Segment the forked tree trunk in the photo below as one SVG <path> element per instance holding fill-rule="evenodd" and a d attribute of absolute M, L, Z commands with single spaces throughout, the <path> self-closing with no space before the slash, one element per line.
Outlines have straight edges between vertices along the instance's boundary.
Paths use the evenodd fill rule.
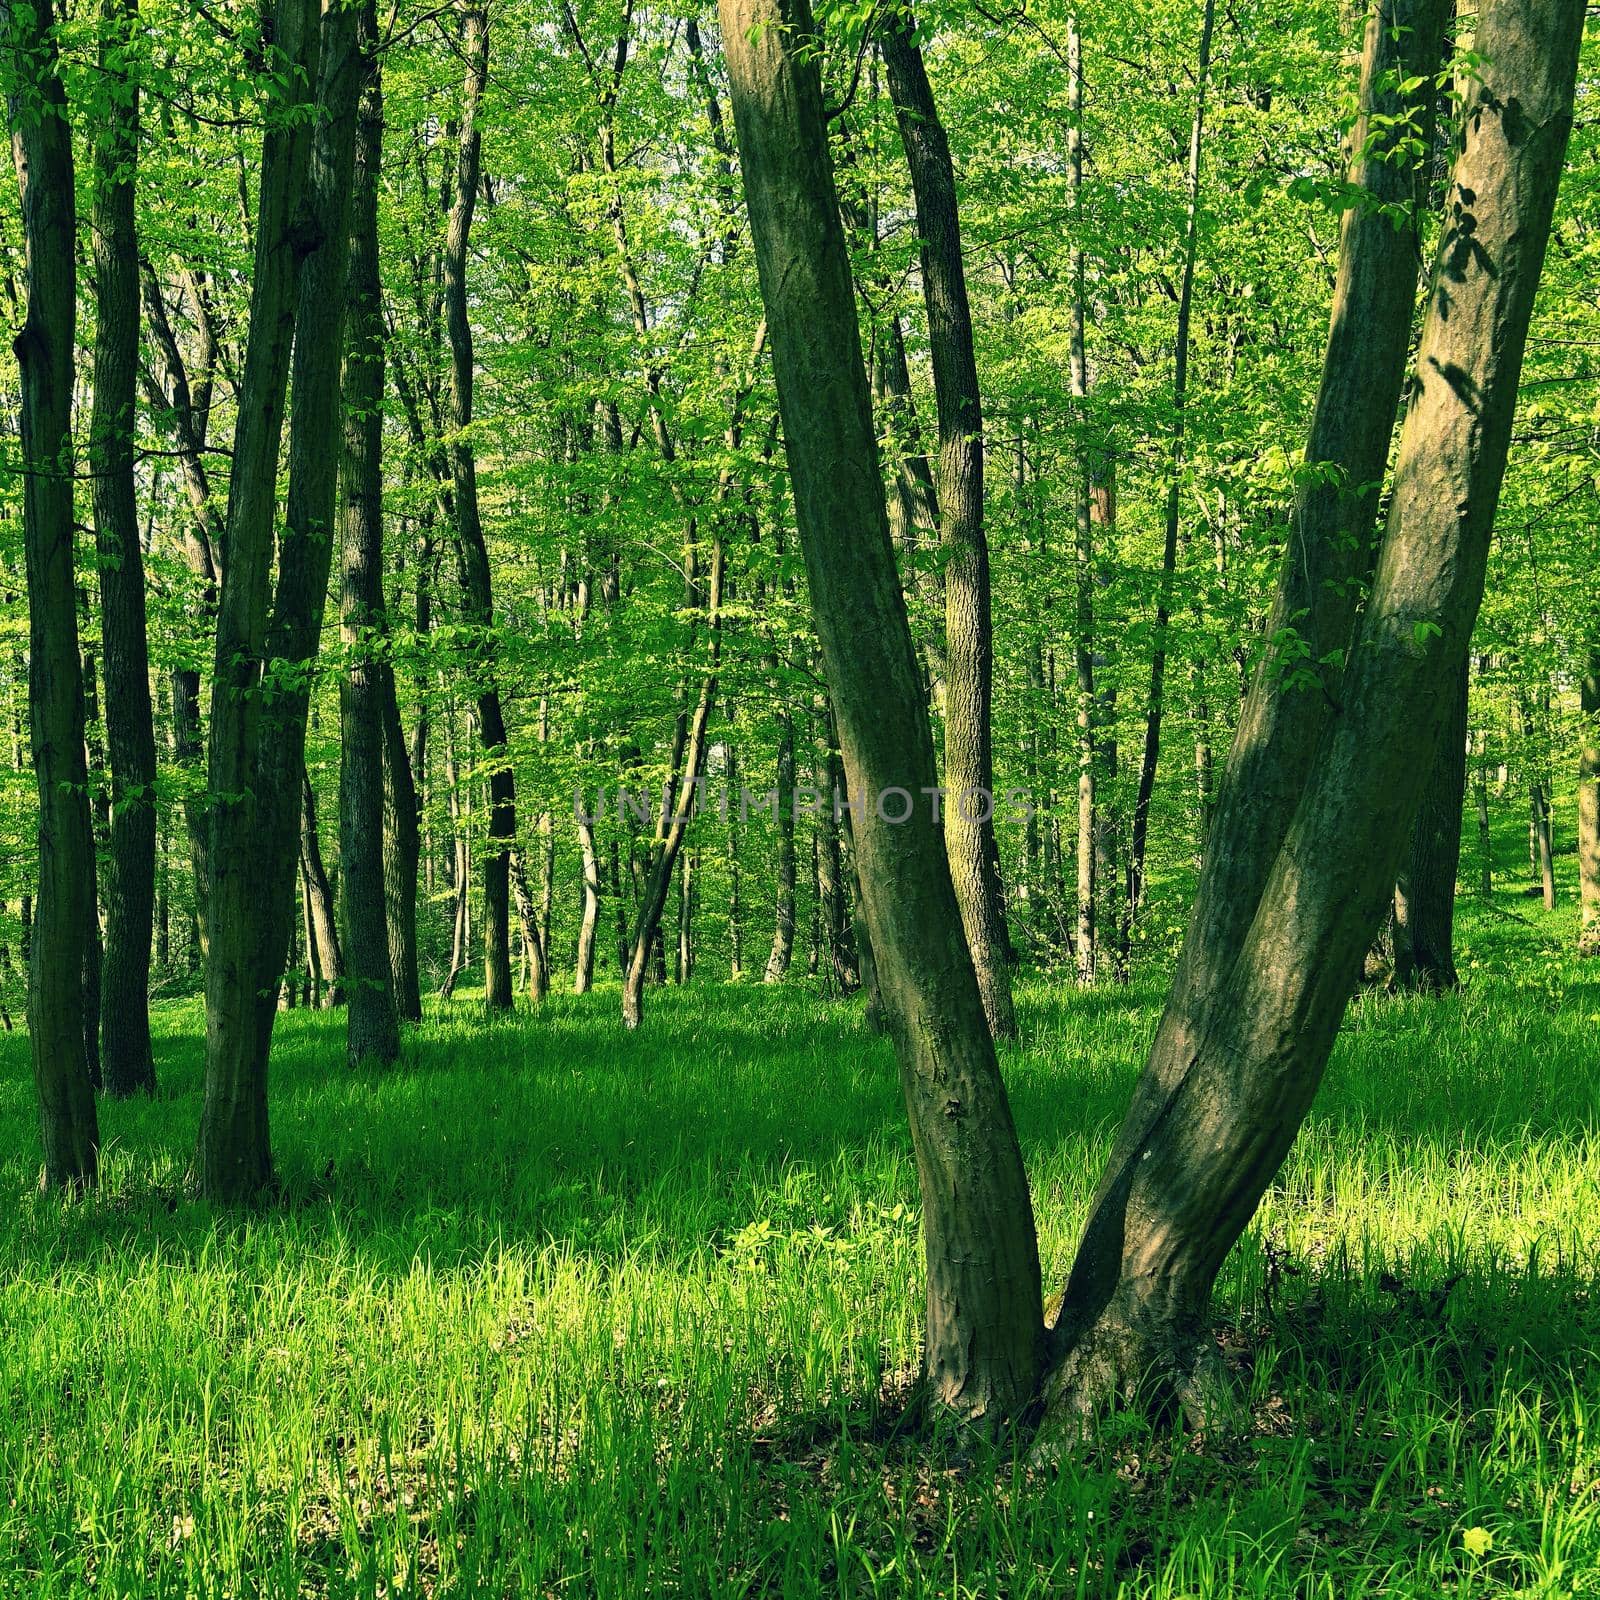
<path fill-rule="evenodd" d="M 98 1164 L 98 1127 L 85 1055 L 83 953 L 92 908 L 89 872 L 92 854 L 76 607 L 71 422 L 76 308 L 75 197 L 70 121 L 59 71 L 53 0 L 21 6 L 5 1 L 0 10 L 13 87 L 9 108 L 25 245 L 27 296 L 25 321 L 14 342 L 21 380 L 21 452 L 23 464 L 23 531 L 29 614 L 29 727 L 38 797 L 38 890 L 28 944 L 28 1025 L 40 1113 L 46 1189 L 75 1189 L 95 1182 Z"/>
<path fill-rule="evenodd" d="M 1453 951 L 1455 893 L 1459 862 L 1466 779 L 1467 722 L 1470 658 L 1463 657 L 1457 683 L 1450 689 L 1449 713 L 1436 757 L 1425 784 L 1394 896 L 1393 936 L 1394 954 L 1393 987 L 1398 990 L 1440 994 L 1456 988 L 1459 982 Z"/>
<path fill-rule="evenodd" d="M 891 542 L 845 242 L 831 165 L 819 78 L 818 43 L 807 0 L 720 0 L 719 9 L 759 276 L 770 325 L 785 441 L 813 605 L 851 795 L 863 801 L 854 827 L 864 904 L 882 997 L 897 1049 L 918 1164 L 928 1273 L 925 1360 L 929 1394 L 937 1406 L 989 1428 L 1019 1410 L 1034 1392 L 1042 1350 L 1040 1272 L 1025 1173 L 962 925 L 943 839 L 922 793 L 936 781 L 932 738 Z M 882 820 L 876 800 L 899 788 L 918 799 L 914 815 L 899 827 Z"/>
<path fill-rule="evenodd" d="M 1274 644 L 1255 673 L 1216 800 L 1205 862 L 1174 979 L 1149 1057 L 1116 1140 L 1092 1215 L 1108 1197 L 1107 1184 L 1139 1147 L 1141 1136 L 1171 1096 L 1191 1057 L 1212 996 L 1236 962 L 1297 804 L 1338 683 L 1337 660 L 1348 644 L 1358 584 L 1370 569 L 1371 533 L 1405 371 L 1416 292 L 1417 216 L 1400 229 L 1377 208 L 1412 205 L 1420 182 L 1416 163 L 1393 159 L 1394 129 L 1422 110 L 1398 99 L 1393 86 L 1412 77 L 1428 81 L 1438 69 L 1448 0 L 1379 0 L 1369 18 L 1349 176 L 1376 204 L 1346 210 L 1324 370 L 1305 454 L 1314 471 L 1296 507 L 1265 637 Z M 1113 1207 L 1106 1226 L 1121 1226 Z"/>
<path fill-rule="evenodd" d="M 352 176 L 347 302 L 350 322 L 343 375 L 342 639 L 349 656 L 340 687 L 341 748 L 340 805 L 341 920 L 347 984 L 346 1042 L 349 1063 L 391 1064 L 399 1054 L 399 1020 L 392 972 L 384 859 L 385 673 L 390 670 L 383 654 L 387 631 L 383 576 L 382 405 L 384 382 L 384 329 L 378 250 L 378 200 L 383 108 L 375 5 L 365 0 L 358 14 L 358 44 L 366 61 Z"/>
<path fill-rule="evenodd" d="M 463 10 L 461 44 L 465 72 L 454 199 L 449 216 L 443 264 L 445 306 L 451 361 L 451 422 L 454 432 L 450 452 L 457 519 L 456 540 L 464 619 L 477 631 L 474 672 L 478 682 L 476 701 L 478 732 L 488 768 L 489 795 L 488 840 L 483 861 L 485 1003 L 493 1009 L 509 1009 L 513 1003 L 510 939 L 510 856 L 516 836 L 515 781 L 509 762 L 505 722 L 495 671 L 494 624 L 491 577 L 480 512 L 473 436 L 474 358 L 466 279 L 468 248 L 480 176 L 481 140 L 478 112 L 487 77 L 488 23 L 483 7 L 470 4 Z"/>
<path fill-rule="evenodd" d="M 1201 898 L 1231 876 L 1254 907 L 1243 936 L 1210 942 L 1216 909 L 1197 908 L 1190 945 L 1131 1112 L 1103 1176 L 1053 1335 L 1052 1412 L 1066 1423 L 1153 1379 L 1200 1415 L 1219 1399 L 1218 1356 L 1207 1325 L 1214 1278 L 1286 1154 L 1317 1089 L 1362 955 L 1379 924 L 1453 697 L 1479 606 L 1527 336 L 1571 120 L 1583 0 L 1489 0 L 1479 14 L 1480 74 L 1464 110 L 1464 142 L 1456 158 L 1381 556 L 1338 692 L 1339 713 L 1318 745 L 1267 871 L 1242 872 L 1234 849 L 1212 850 Z M 1279 790 L 1295 775 L 1280 760 L 1293 715 L 1263 748 L 1241 728 L 1216 825 L 1245 774 Z M 1217 966 L 1218 945 L 1228 943 L 1235 958 Z"/>
<path fill-rule="evenodd" d="M 963 260 L 955 178 L 946 134 L 940 122 L 910 13 L 894 12 L 880 34 L 881 49 L 914 190 L 939 425 L 938 503 L 945 564 L 945 786 L 944 826 L 958 902 L 989 1025 L 996 1039 L 1016 1036 L 1008 964 L 1010 953 L 994 824 L 992 736 L 993 651 L 989 554 L 984 522 L 984 447 L 982 410 Z"/>
<path fill-rule="evenodd" d="M 1581 729 L 1578 780 L 1578 815 L 1577 838 L 1581 912 L 1579 955 L 1587 959 L 1600 955 L 1600 649 L 1590 650 L 1580 688 Z"/>
<path fill-rule="evenodd" d="M 348 253 L 348 203 L 360 69 L 353 8 L 329 9 L 319 28 L 319 6 L 280 0 L 275 35 L 296 84 L 317 83 L 318 116 L 272 124 L 264 146 L 251 317 L 236 430 L 218 624 L 210 741 L 211 810 L 206 1089 L 195 1169 L 197 1188 L 210 1200 L 241 1200 L 256 1194 L 272 1182 L 267 1092 L 267 1056 L 293 916 L 294 861 L 299 845 L 310 666 L 317 652 L 331 563 L 338 451 L 338 385 Z M 277 464 L 291 345 L 294 377 L 288 488 L 281 534 L 276 540 Z M 281 675 L 270 696 L 260 693 L 265 664 Z M 269 585 L 274 543 L 279 557 L 276 594 Z"/>
<path fill-rule="evenodd" d="M 102 889 L 107 914 L 100 986 L 101 1082 L 114 1097 L 155 1090 L 148 1007 L 156 854 L 156 756 L 150 690 L 143 564 L 135 494 L 134 439 L 140 308 L 134 202 L 138 138 L 138 89 L 123 65 L 137 27 L 137 0 L 104 0 L 99 66 L 113 92 L 95 147 L 92 246 L 95 269 L 96 326 L 90 444 L 104 655 L 106 732 L 112 782 L 109 845 Z"/>

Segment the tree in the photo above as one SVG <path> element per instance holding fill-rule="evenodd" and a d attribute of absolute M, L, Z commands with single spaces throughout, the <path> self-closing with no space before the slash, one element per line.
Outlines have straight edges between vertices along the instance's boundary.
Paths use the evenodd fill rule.
<path fill-rule="evenodd" d="M 138 366 L 140 299 L 134 192 L 139 137 L 138 86 L 129 58 L 137 47 L 137 0 L 104 0 L 99 58 L 107 104 L 94 151 L 94 196 L 91 229 L 96 306 L 90 451 L 102 625 L 106 731 L 112 783 L 109 848 L 102 888 L 106 910 L 105 947 L 100 982 L 101 1079 L 106 1090 L 117 1097 L 155 1090 L 148 998 L 156 865 L 156 758 L 150 690 L 144 576 L 135 487 L 134 425 Z"/>
<path fill-rule="evenodd" d="M 1157 1375 L 1199 1415 L 1217 1402 L 1217 1355 L 1205 1324 L 1214 1278 L 1295 1136 L 1324 1069 L 1359 960 L 1377 926 L 1453 701 L 1479 605 L 1527 338 L 1571 122 L 1583 9 L 1580 0 L 1492 0 L 1480 14 L 1476 50 L 1484 65 L 1466 100 L 1381 553 L 1338 689 L 1340 713 L 1317 744 L 1241 939 L 1223 940 L 1197 909 L 1161 1029 L 1098 1190 L 1052 1335 L 1055 1409 L 1077 1415 Z M 1292 713 L 1260 744 L 1239 733 L 1224 788 L 1232 792 L 1247 774 L 1281 784 L 1293 774 L 1280 764 L 1297 731 Z M 1199 894 L 1202 907 L 1224 877 L 1253 888 L 1231 849 L 1210 857 Z M 1338 303 L 1323 396 L 1343 390 Z M 1367 59 L 1393 34 L 1380 15 Z M 1218 965 L 1220 945 L 1237 953 Z"/>
<path fill-rule="evenodd" d="M 1578 841 L 1581 911 L 1579 955 L 1590 958 L 1600 954 L 1600 651 L 1590 651 L 1580 685 L 1582 721 L 1578 795 Z"/>
<path fill-rule="evenodd" d="M 1020 1409 L 1034 1391 L 1042 1348 L 1039 1263 L 1021 1158 L 957 904 L 948 858 L 924 794 L 935 786 L 932 738 L 891 542 L 852 286 L 824 120 L 815 31 L 807 0 L 718 0 L 745 191 L 771 339 L 785 442 L 811 595 L 854 813 L 854 837 L 878 985 L 897 1052 L 921 1181 L 928 1280 L 924 1365 L 936 1400 L 976 1424 L 993 1425 Z M 897 826 L 880 814 L 880 799 L 898 816 L 901 793 L 914 800 L 914 815 Z"/>
<path fill-rule="evenodd" d="M 984 527 L 984 449 L 982 409 L 964 264 L 954 169 L 909 10 L 892 12 L 880 33 L 883 60 L 915 191 L 923 283 L 933 363 L 939 427 L 938 510 L 946 561 L 945 718 L 945 831 L 962 918 L 991 1030 L 998 1039 L 1017 1033 L 1007 965 L 1009 951 L 994 825 L 992 731 L 993 652 L 989 549 Z"/>
<path fill-rule="evenodd" d="M 41 1117 L 44 1187 L 67 1190 L 91 1185 L 98 1175 L 98 1126 L 84 1043 L 83 949 L 89 924 L 91 843 L 76 606 L 71 424 L 76 296 L 74 172 L 66 97 L 59 71 L 53 0 L 22 6 L 7 2 L 0 9 L 9 60 L 8 103 L 22 214 L 27 278 L 26 317 L 13 345 L 20 369 L 24 544 L 29 608 L 28 718 L 38 799 L 39 874 L 29 950 L 28 1025 Z"/>
<path fill-rule="evenodd" d="M 337 389 L 347 257 L 347 217 L 359 75 L 352 7 L 321 11 L 306 0 L 280 0 L 272 34 L 288 88 L 264 139 L 249 333 L 239 400 L 223 557 L 210 735 L 209 947 L 206 961 L 207 1063 L 194 1182 L 206 1198 L 231 1202 L 256 1196 L 273 1181 L 267 1098 L 267 1062 L 292 913 L 295 858 L 300 846 L 307 670 L 316 651 L 331 559 L 337 441 Z M 295 375 L 288 498 L 275 594 L 271 586 L 278 456 L 292 348 Z M 305 115 L 315 85 L 317 116 Z"/>
<path fill-rule="evenodd" d="M 344 406 L 342 636 L 349 658 L 341 686 L 341 765 L 340 798 L 341 916 L 347 980 L 347 1053 L 352 1066 L 369 1059 L 387 1065 L 399 1055 L 399 1035 L 385 878 L 385 745 L 397 720 L 392 670 L 383 656 L 387 635 L 383 572 L 382 435 L 383 365 L 382 293 L 378 253 L 378 204 L 383 114 L 376 14 L 374 0 L 363 0 L 358 21 L 358 43 L 366 61 L 359 111 L 352 183 L 348 283 L 349 325 L 342 386 Z M 411 864 L 412 936 L 414 942 L 415 858 Z"/>

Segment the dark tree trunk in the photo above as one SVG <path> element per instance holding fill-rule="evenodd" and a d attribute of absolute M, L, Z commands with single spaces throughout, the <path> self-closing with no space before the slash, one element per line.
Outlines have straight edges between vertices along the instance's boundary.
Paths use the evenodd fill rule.
<path fill-rule="evenodd" d="M 211 716 L 206 1088 L 195 1168 L 196 1187 L 208 1199 L 233 1202 L 258 1194 L 273 1181 L 267 1097 L 267 1058 L 293 914 L 294 862 L 299 843 L 309 665 L 316 654 L 331 562 L 338 445 L 337 406 L 347 254 L 347 212 L 359 70 L 352 9 L 321 10 L 306 0 L 278 0 L 274 36 L 296 98 L 318 85 L 318 117 L 276 120 L 265 134 L 250 323 L 239 401 L 224 549 Z M 278 592 L 272 597 L 271 574 L 277 507 L 277 467 L 291 350 L 294 379 L 287 502 L 278 547 Z M 270 697 L 259 692 L 268 662 L 283 676 Z"/>
<path fill-rule="evenodd" d="M 890 535 L 848 261 L 828 147 L 818 68 L 818 44 L 807 0 L 720 0 L 719 8 L 757 263 L 770 326 L 785 440 L 815 615 L 851 794 L 863 800 L 855 834 L 866 917 L 886 1011 L 894 1034 L 918 1162 L 928 1274 L 925 1363 L 933 1403 L 989 1429 L 1018 1412 L 1034 1393 L 1042 1352 L 1039 1265 L 1025 1173 L 965 937 L 944 843 L 923 793 L 936 779 L 933 745 Z M 902 788 L 919 802 L 912 820 L 895 827 L 880 817 L 875 798 Z"/>
<path fill-rule="evenodd" d="M 1459 862 L 1466 777 L 1467 722 L 1470 658 L 1463 657 L 1457 685 L 1453 689 L 1439 749 L 1421 796 L 1406 860 L 1395 888 L 1393 924 L 1394 961 L 1393 985 L 1397 990 L 1443 993 L 1459 986 L 1453 951 L 1455 893 Z"/>
<path fill-rule="evenodd" d="M 485 1003 L 493 1009 L 509 1009 L 513 1003 L 510 940 L 510 856 L 516 836 L 515 781 L 510 765 L 502 705 L 495 671 L 494 624 L 491 576 L 479 505 L 475 450 L 472 438 L 474 358 L 467 289 L 467 258 L 481 165 L 481 131 L 477 115 L 487 77 L 488 27 L 485 10 L 471 3 L 462 10 L 461 52 L 465 65 L 455 193 L 449 217 L 444 258 L 444 294 L 451 363 L 451 424 L 455 432 L 450 450 L 457 521 L 456 540 L 464 618 L 476 632 L 474 668 L 478 732 L 489 770 L 488 844 L 483 862 Z"/>
<path fill-rule="evenodd" d="M 1527 336 L 1571 120 L 1582 0 L 1490 0 L 1480 13 L 1477 43 L 1482 76 L 1471 88 L 1449 192 L 1454 198 L 1441 238 L 1380 559 L 1338 690 L 1339 709 L 1304 774 L 1281 760 L 1296 721 L 1293 709 L 1264 748 L 1241 727 L 1220 802 L 1189 945 L 1144 1075 L 1098 1190 L 1051 1342 L 1060 1358 L 1051 1405 L 1071 1419 L 1154 1377 L 1202 1418 L 1219 1399 L 1218 1356 L 1207 1325 L 1214 1278 L 1283 1159 L 1315 1094 L 1357 970 L 1389 900 L 1418 799 L 1448 719 L 1479 604 Z M 1262 780 L 1256 799 L 1267 837 L 1282 839 L 1269 864 L 1243 871 L 1245 839 L 1216 848 L 1241 777 Z M 1208 899 L 1230 878 L 1252 908 L 1242 934 Z M 1320 410 L 1348 385 L 1337 317 Z M 1299 796 L 1282 828 L 1261 799 L 1288 784 Z M 1369 58 L 1396 36 L 1380 16 L 1369 33 Z M 1365 320 L 1349 333 L 1370 357 L 1375 324 Z M 1371 388 L 1360 391 L 1360 428 L 1376 422 Z M 1288 569 L 1309 557 L 1302 536 L 1292 540 Z M 1407 317 L 1397 316 L 1387 338 L 1403 349 Z M 1265 701 L 1290 692 L 1269 680 Z M 1349 473 L 1358 486 L 1377 475 Z"/>
<path fill-rule="evenodd" d="M 137 28 L 137 0 L 104 0 L 99 69 L 113 89 L 95 148 L 92 238 L 97 306 L 90 446 L 104 649 L 105 712 L 112 795 L 109 847 L 102 891 L 107 914 L 100 987 L 101 1075 L 104 1088 L 116 1097 L 155 1090 L 148 1008 L 156 845 L 156 756 L 150 692 L 143 566 L 135 494 L 134 435 L 139 333 L 139 293 L 134 194 L 138 141 L 138 89 L 122 65 Z"/>
<path fill-rule="evenodd" d="M 358 15 L 358 44 L 365 58 L 365 81 L 360 101 L 351 188 L 347 302 L 349 327 L 343 374 L 342 638 L 349 658 L 341 684 L 340 882 L 347 997 L 347 1056 L 352 1067 L 364 1061 L 391 1064 L 399 1055 L 399 1022 L 391 958 L 385 866 L 385 753 L 388 701 L 393 699 L 392 672 L 384 653 L 388 631 L 383 576 L 382 414 L 384 379 L 384 328 L 378 248 L 378 204 L 383 108 L 375 5 L 365 0 Z"/>
<path fill-rule="evenodd" d="M 400 716 L 392 667 L 385 665 L 380 681 L 384 733 L 383 742 L 383 857 L 384 891 L 391 981 L 398 1020 L 403 1023 L 422 1022 L 417 916 L 421 836 L 421 802 Z"/>
<path fill-rule="evenodd" d="M 945 758 L 945 831 L 957 896 L 991 1032 L 997 1039 L 1016 1035 L 1007 961 L 1010 953 L 993 816 L 992 699 L 993 652 L 988 544 L 984 524 L 984 448 L 982 411 L 965 277 L 953 165 L 909 12 L 899 12 L 883 30 L 880 43 L 915 195 L 939 423 L 939 515 L 946 559 Z"/>
<path fill-rule="evenodd" d="M 89 871 L 92 853 L 84 737 L 84 709 L 76 613 L 71 421 L 76 308 L 75 187 L 67 103 L 59 72 L 53 0 L 18 6 L 6 0 L 0 12 L 15 87 L 10 102 L 13 154 L 18 177 L 27 274 L 26 316 L 13 345 L 20 369 L 24 547 L 29 611 L 29 726 L 38 798 L 38 888 L 29 944 L 28 1015 L 31 1053 L 40 1107 L 44 1187 L 75 1190 L 97 1178 L 99 1130 L 85 1056 L 83 954 L 92 908 Z"/>

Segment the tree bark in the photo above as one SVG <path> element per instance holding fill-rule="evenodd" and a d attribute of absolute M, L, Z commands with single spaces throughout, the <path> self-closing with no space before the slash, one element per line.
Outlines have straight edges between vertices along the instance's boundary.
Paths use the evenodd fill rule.
<path fill-rule="evenodd" d="M 773 942 L 762 980 L 767 984 L 781 983 L 786 976 L 792 959 L 796 926 L 796 888 L 797 880 L 794 817 L 795 762 L 793 721 L 788 709 L 780 709 L 778 719 L 778 741 L 775 790 L 777 804 L 775 820 L 777 831 L 775 921 Z"/>
<path fill-rule="evenodd" d="M 1213 851 L 1202 881 L 1202 899 L 1231 876 L 1254 906 L 1242 938 L 1204 943 L 1186 957 L 1142 1081 L 1096 1196 L 1051 1341 L 1059 1358 L 1051 1404 L 1059 1416 L 1076 1417 L 1153 1376 L 1200 1415 L 1216 1400 L 1218 1359 L 1206 1325 L 1214 1277 L 1289 1148 L 1320 1081 L 1360 959 L 1379 923 L 1454 693 L 1480 601 L 1527 336 L 1571 120 L 1582 0 L 1490 0 L 1480 13 L 1481 81 L 1473 84 L 1453 174 L 1381 554 L 1331 718 L 1259 890 L 1230 850 Z M 1219 831 L 1241 776 L 1254 772 L 1282 786 L 1281 748 L 1261 748 L 1240 731 L 1216 822 Z M 1213 938 L 1215 908 L 1197 911 L 1188 942 Z M 1347 375 L 1332 360 L 1340 341 L 1337 318 L 1328 374 L 1340 390 Z M 1281 746 L 1294 723 L 1292 711 L 1271 746 Z M 1233 958 L 1217 966 L 1218 946 L 1233 943 Z"/>
<path fill-rule="evenodd" d="M 1034 1392 L 1042 1351 L 1039 1264 L 1025 1176 L 941 837 L 923 793 L 936 778 L 932 737 L 891 542 L 850 273 L 828 146 L 817 63 L 818 43 L 807 0 L 720 0 L 719 9 L 759 276 L 770 325 L 784 435 L 812 599 L 850 792 L 861 804 L 855 827 L 864 905 L 884 1005 L 894 1034 L 918 1162 L 928 1276 L 924 1358 L 930 1397 L 940 1409 L 990 1429 L 1019 1412 Z M 899 827 L 881 818 L 876 800 L 893 788 L 917 798 L 914 816 Z"/>
<path fill-rule="evenodd" d="M 488 770 L 489 796 L 488 843 L 483 863 L 485 1003 L 492 1009 L 509 1009 L 514 1003 L 510 953 L 510 856 L 516 836 L 515 781 L 509 762 L 505 722 L 495 670 L 494 623 L 491 576 L 480 511 L 473 436 L 474 353 L 467 292 L 467 256 L 481 168 L 481 130 L 477 116 L 487 78 L 488 24 L 484 8 L 467 3 L 462 12 L 461 51 L 465 66 L 455 193 L 448 222 L 443 265 L 447 334 L 451 357 L 450 420 L 454 431 L 450 451 L 456 513 L 456 541 L 464 618 L 476 632 L 476 701 L 478 732 Z"/>
<path fill-rule="evenodd" d="M 1016 1036 L 1008 963 L 1009 949 L 993 813 L 992 702 L 993 651 L 988 543 L 984 526 L 984 449 L 982 410 L 964 269 L 954 169 L 909 12 L 894 12 L 879 40 L 915 195 L 940 434 L 938 493 L 941 534 L 946 555 L 945 730 L 945 831 L 958 901 L 991 1032 L 997 1039 Z"/>
<path fill-rule="evenodd" d="M 24 238 L 27 288 L 25 321 L 13 344 L 20 371 L 24 549 L 29 612 L 29 727 L 38 799 L 38 886 L 28 947 L 28 1026 L 41 1119 L 44 1188 L 72 1190 L 95 1183 L 98 1167 L 98 1122 L 85 1054 L 83 953 L 92 907 L 89 872 L 92 855 L 84 735 L 84 708 L 76 613 L 71 425 L 76 311 L 75 190 L 68 105 L 59 72 L 53 0 L 20 6 L 4 0 L 0 13 L 15 86 L 9 108 Z"/>
<path fill-rule="evenodd" d="M 1435 761 L 1426 781 L 1412 829 L 1408 853 L 1396 885 L 1393 916 L 1394 952 L 1393 986 L 1396 990 L 1443 994 L 1460 984 L 1453 955 L 1454 911 L 1466 781 L 1467 721 L 1470 659 L 1464 656 Z"/>
<path fill-rule="evenodd" d="M 303 879 L 309 950 L 314 953 L 314 969 L 324 986 L 321 1003 L 330 1009 L 345 1004 L 345 959 L 339 932 L 337 902 L 323 858 L 314 794 L 307 775 L 303 780 L 301 805 L 299 813 L 299 861 Z"/>
<path fill-rule="evenodd" d="M 374 0 L 364 0 L 358 12 L 358 44 L 366 60 L 353 165 L 347 298 L 349 325 L 342 384 L 344 402 L 341 631 L 348 658 L 341 684 L 340 885 L 347 996 L 346 1038 L 348 1063 L 391 1064 L 399 1055 L 399 1022 L 391 957 L 384 854 L 386 699 L 393 699 L 392 672 L 384 653 L 388 634 L 383 577 L 382 415 L 384 376 L 384 329 L 378 249 L 378 204 L 383 106 Z"/>

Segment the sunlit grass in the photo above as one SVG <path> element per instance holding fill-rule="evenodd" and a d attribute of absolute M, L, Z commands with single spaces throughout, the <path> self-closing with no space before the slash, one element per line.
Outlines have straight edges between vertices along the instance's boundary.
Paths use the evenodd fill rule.
<path fill-rule="evenodd" d="M 1590 1296 L 1600 1247 L 1600 1128 L 1595 1117 L 1600 981 L 1569 960 L 1571 913 L 1548 917 L 1508 891 L 1488 910 L 1465 903 L 1466 991 L 1440 1002 L 1366 997 L 1354 1006 L 1315 1114 L 1224 1278 L 1216 1313 L 1258 1421 L 1249 1444 L 1206 1454 L 1163 1430 L 1124 1422 L 1058 1476 L 1030 1477 L 1012 1457 L 962 1467 L 885 1426 L 916 1357 L 921 1269 L 914 1179 L 889 1050 L 849 1008 L 798 992 L 714 987 L 653 994 L 646 1028 L 625 1036 L 608 992 L 492 1024 L 466 1002 L 430 1018 L 393 1074 L 349 1074 L 337 1015 L 281 1017 L 272 1086 L 282 1204 L 247 1217 L 212 1214 L 181 1191 L 198 1110 L 200 1014 L 189 1004 L 159 1010 L 161 1099 L 104 1109 L 108 1179 L 101 1197 L 69 1207 L 30 1193 L 37 1140 L 24 1040 L 0 1044 L 0 1189 L 15 1198 L 0 1231 L 0 1593 L 139 1595 L 1403 1595 L 1600 1593 L 1600 1313 Z M 1058 1279 L 1160 1000 L 1152 979 L 1122 991 L 1026 990 L 1023 1045 L 1004 1057 L 1036 1192 L 1048 1277 Z"/>

